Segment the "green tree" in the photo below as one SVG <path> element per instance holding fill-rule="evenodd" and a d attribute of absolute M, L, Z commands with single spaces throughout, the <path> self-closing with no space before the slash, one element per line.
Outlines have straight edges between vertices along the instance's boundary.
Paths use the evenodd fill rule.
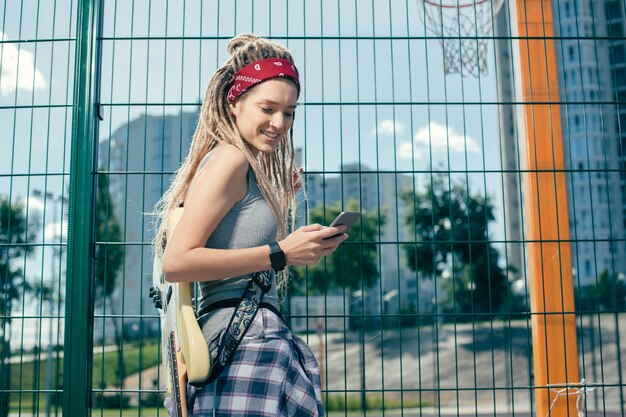
<path fill-rule="evenodd" d="M 94 285 L 94 298 L 97 306 L 107 308 L 111 315 L 115 316 L 119 315 L 118 305 L 112 297 L 116 289 L 118 276 L 124 260 L 124 251 L 121 242 L 123 237 L 121 226 L 115 215 L 115 206 L 110 194 L 108 177 L 104 175 L 99 175 L 97 184 L 96 219 L 96 242 L 103 242 L 95 246 Z M 123 385 L 125 376 L 122 345 L 123 341 L 123 331 L 121 327 L 122 323 L 118 318 L 112 318 L 111 322 L 114 328 L 114 335 L 118 353 L 118 360 L 117 371 L 121 388 Z"/>
<path fill-rule="evenodd" d="M 352 291 L 362 288 L 369 288 L 377 281 L 379 274 L 377 263 L 378 255 L 377 245 L 379 229 L 384 226 L 385 214 L 369 213 L 362 211 L 361 219 L 354 224 L 347 232 L 349 237 L 334 253 L 322 259 L 313 266 L 292 268 L 295 278 L 293 282 L 293 292 L 302 294 L 308 291 L 315 293 L 322 293 L 336 289 L 346 288 Z M 317 223 L 327 225 L 343 210 L 339 204 L 332 205 L 319 205 L 309 211 L 309 224 Z M 344 210 L 358 211 L 358 203 L 351 199 Z"/>
<path fill-rule="evenodd" d="M 597 293 L 598 301 L 600 306 L 603 310 L 614 311 L 623 311 L 626 307 L 626 282 L 623 278 L 619 280 L 619 275 L 610 273 L 606 268 L 598 278 Z"/>
<path fill-rule="evenodd" d="M 495 220 L 493 206 L 488 197 L 470 193 L 466 182 L 449 180 L 444 174 L 434 174 L 432 181 L 422 192 L 408 192 L 402 196 L 409 209 L 405 219 L 408 227 L 415 232 L 416 243 L 404 245 L 410 268 L 426 277 L 445 280 L 443 286 L 448 296 L 443 310 L 450 313 L 497 313 L 505 306 L 508 293 L 508 284 L 505 269 L 499 265 L 499 253 L 489 241 L 488 225 Z"/>
<path fill-rule="evenodd" d="M 7 417 L 9 408 L 10 370 L 10 362 L 11 352 L 10 348 L 11 318 L 13 303 L 20 299 L 28 289 L 22 266 L 25 258 L 32 253 L 33 247 L 29 244 L 34 241 L 37 234 L 33 231 L 39 227 L 39 219 L 34 217 L 28 218 L 22 201 L 11 202 L 8 197 L 1 197 L 0 202 L 0 333 L 0 417 Z"/>

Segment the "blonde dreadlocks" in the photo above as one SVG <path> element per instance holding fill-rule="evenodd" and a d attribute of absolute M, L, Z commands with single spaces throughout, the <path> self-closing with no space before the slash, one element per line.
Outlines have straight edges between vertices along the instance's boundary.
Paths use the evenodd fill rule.
<path fill-rule="evenodd" d="M 289 234 L 294 225 L 296 208 L 294 187 L 292 177 L 294 170 L 293 129 L 281 140 L 276 150 L 270 154 L 259 152 L 256 158 L 237 130 L 234 118 L 228 107 L 227 95 L 235 73 L 253 61 L 270 58 L 280 58 L 293 62 L 293 58 L 287 49 L 271 41 L 249 34 L 243 34 L 231 39 L 227 46 L 231 56 L 213 75 L 207 87 L 198 123 L 187 158 L 176 173 L 174 180 L 155 207 L 157 232 L 153 242 L 154 256 L 162 260 L 166 235 L 166 226 L 173 211 L 183 202 L 198 167 L 204 156 L 218 145 L 223 143 L 234 145 L 244 153 L 256 177 L 259 188 L 272 211 L 278 224 L 277 240 L 281 240 Z M 284 290 L 288 274 L 278 274 L 278 288 Z"/>

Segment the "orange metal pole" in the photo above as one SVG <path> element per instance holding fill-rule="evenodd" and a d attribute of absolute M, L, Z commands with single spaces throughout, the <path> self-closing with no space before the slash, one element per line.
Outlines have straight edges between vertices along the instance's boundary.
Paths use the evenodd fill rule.
<path fill-rule="evenodd" d="M 524 193 L 527 239 L 528 268 L 531 306 L 534 372 L 534 384 L 536 388 L 536 417 L 545 417 L 556 394 L 545 386 L 552 384 L 560 385 L 579 382 L 578 364 L 568 211 L 561 117 L 559 102 L 557 71 L 551 1 L 547 0 L 517 0 L 516 5 L 518 25 L 523 97 L 525 103 L 526 146 L 522 154 L 522 162 L 529 171 L 524 178 Z M 570 395 L 566 398 L 558 398 L 550 416 L 576 416 L 576 395 Z"/>

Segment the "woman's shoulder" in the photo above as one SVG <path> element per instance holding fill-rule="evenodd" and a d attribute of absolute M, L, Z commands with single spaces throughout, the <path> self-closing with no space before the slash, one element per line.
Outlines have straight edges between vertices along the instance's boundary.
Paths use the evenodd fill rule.
<path fill-rule="evenodd" d="M 249 163 L 243 152 L 235 146 L 226 144 L 213 149 L 203 159 L 197 169 L 191 184 L 188 194 L 199 185 L 199 188 L 207 191 L 212 190 L 221 190 L 220 193 L 227 189 L 235 192 L 236 196 L 240 198 L 245 192 L 247 185 L 247 175 L 249 168 Z"/>
<path fill-rule="evenodd" d="M 204 164 L 200 168 L 201 170 L 208 169 L 231 174 L 237 172 L 242 173 L 246 173 L 249 167 L 249 163 L 244 153 L 240 149 L 233 145 L 228 144 L 220 145 L 208 154 L 207 153 L 208 158 Z"/>

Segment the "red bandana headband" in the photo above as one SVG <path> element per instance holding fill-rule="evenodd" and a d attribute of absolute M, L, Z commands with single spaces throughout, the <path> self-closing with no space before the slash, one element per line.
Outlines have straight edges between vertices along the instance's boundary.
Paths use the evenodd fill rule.
<path fill-rule="evenodd" d="M 285 59 L 273 58 L 270 58 L 256 61 L 244 67 L 235 74 L 233 78 L 232 85 L 228 92 L 227 99 L 229 103 L 233 101 L 251 87 L 259 83 L 268 79 L 280 77 L 285 77 L 289 78 L 295 82 L 299 93 L 300 87 L 298 71 L 293 63 Z"/>

